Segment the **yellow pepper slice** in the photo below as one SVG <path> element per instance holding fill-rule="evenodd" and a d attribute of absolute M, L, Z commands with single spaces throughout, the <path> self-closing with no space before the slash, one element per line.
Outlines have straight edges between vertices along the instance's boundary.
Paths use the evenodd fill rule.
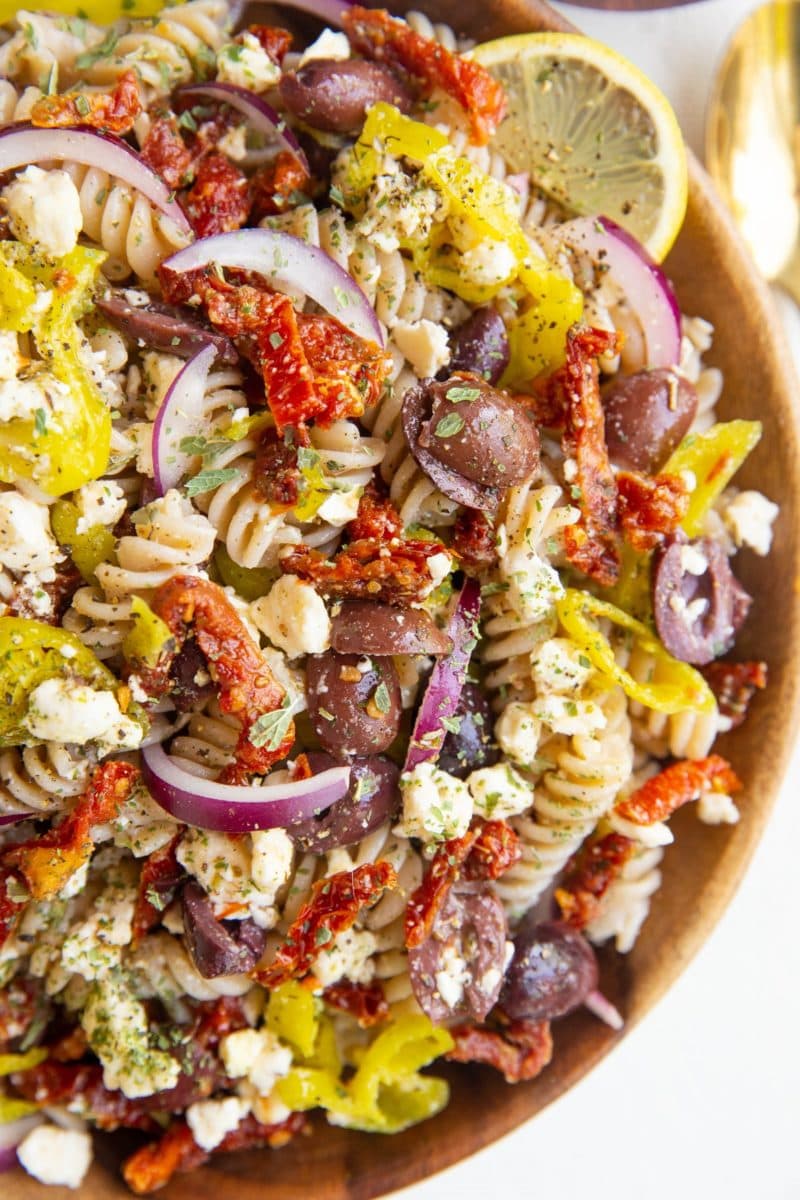
<path fill-rule="evenodd" d="M 650 629 L 631 615 L 585 591 L 569 588 L 557 604 L 558 617 L 565 630 L 601 674 L 622 687 L 628 696 L 649 708 L 669 715 L 681 712 L 711 713 L 717 705 L 714 696 L 704 679 L 695 669 L 671 656 Z M 642 649 L 654 658 L 652 677 L 645 681 L 639 681 L 617 663 L 612 646 L 598 628 L 596 622 L 604 619 L 630 634 Z"/>
<path fill-rule="evenodd" d="M 46 1048 L 40 1047 L 31 1049 L 24 1053 L 16 1053 L 0 1054 L 0 1076 L 5 1076 L 15 1072 L 31 1069 L 46 1060 L 48 1053 Z"/>
<path fill-rule="evenodd" d="M 38 1105 L 25 1100 L 0 1096 L 0 1125 L 13 1122 L 34 1114 L 39 1111 Z"/>
<path fill-rule="evenodd" d="M 86 583 L 94 583 L 96 568 L 101 562 L 108 561 L 115 549 L 115 539 L 113 533 L 103 525 L 96 525 L 81 533 L 76 532 L 81 515 L 77 505 L 65 500 L 60 500 L 51 507 L 51 528 L 60 545 L 70 554 L 74 563 Z"/>
<path fill-rule="evenodd" d="M 314 1052 L 318 1034 L 322 1006 L 311 990 L 295 979 L 282 985 L 270 993 L 266 1014 L 266 1025 L 269 1030 L 291 1047 L 293 1051 L 304 1059 L 309 1059 Z"/>
<path fill-rule="evenodd" d="M 692 537 L 699 534 L 706 515 L 735 473 L 758 443 L 762 433 L 762 424 L 757 421 L 735 420 L 716 424 L 704 433 L 688 435 L 677 448 L 662 469 L 662 473 L 675 474 L 690 470 L 697 482 L 691 490 L 689 508 L 682 524 L 683 530 Z"/>
<path fill-rule="evenodd" d="M 122 642 L 122 653 L 127 662 L 134 665 L 154 669 L 174 645 L 174 638 L 168 626 L 150 607 L 142 598 L 134 596 L 131 601 L 131 615 L 134 625 Z"/>
<path fill-rule="evenodd" d="M 52 377 L 62 386 L 53 410 L 39 409 L 35 420 L 19 418 L 0 424 L 0 481 L 12 483 L 21 478 L 32 480 L 50 495 L 59 496 L 103 475 L 109 461 L 112 416 L 85 363 L 83 337 L 75 321 L 87 311 L 96 274 L 106 253 L 79 246 L 60 260 L 46 260 L 18 243 L 0 243 L 1 283 L 11 287 L 12 305 L 0 307 L 0 329 L 18 330 L 21 324 L 33 330 L 37 348 Z M 20 316 L 19 305 L 35 283 L 51 292 L 50 304 L 38 314 L 34 305 L 32 322 Z M 36 300 L 44 293 L 33 293 Z"/>
<path fill-rule="evenodd" d="M 61 14 L 71 18 L 79 16 L 100 25 L 110 24 L 121 18 L 132 20 L 155 16 L 165 7 L 165 0 L 48 0 L 47 12 Z M 4 23 L 13 19 L 19 11 L 19 5 L 11 0 L 1 0 L 0 5 L 0 21 Z M 176 0 L 169 0 L 174 4 Z"/>
<path fill-rule="evenodd" d="M 34 304 L 36 300 L 36 292 L 31 282 L 11 264 L 0 258 L 0 327 L 5 330 L 16 332 L 28 332 L 32 327 L 35 316 Z"/>

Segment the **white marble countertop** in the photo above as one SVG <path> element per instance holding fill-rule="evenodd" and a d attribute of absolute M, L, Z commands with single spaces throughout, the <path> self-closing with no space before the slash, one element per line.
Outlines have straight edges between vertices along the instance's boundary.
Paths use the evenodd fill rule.
<path fill-rule="evenodd" d="M 798 912 L 793 887 L 800 856 L 800 749 L 795 753 L 771 822 L 741 889 L 708 943 L 658 1008 L 586 1079 L 529 1124 L 482 1153 L 421 1184 L 396 1194 L 395 1200 L 507 1200 L 511 1197 L 555 1200 L 799 1200 L 800 1158 L 795 1140 L 800 1128 L 800 1036 L 797 1011 L 800 986 L 800 941 L 791 915 Z M 728 38 L 755 0 L 705 0 L 682 8 L 641 14 L 596 12 L 564 4 L 556 4 L 575 24 L 637 61 L 671 97 L 690 145 L 702 154 L 704 110 L 712 76 Z M 800 359 L 800 320 L 789 304 L 780 304 Z"/>

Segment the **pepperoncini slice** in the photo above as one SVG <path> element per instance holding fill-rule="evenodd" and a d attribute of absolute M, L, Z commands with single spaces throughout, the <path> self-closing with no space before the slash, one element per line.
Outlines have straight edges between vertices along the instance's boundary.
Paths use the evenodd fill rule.
<path fill-rule="evenodd" d="M 0 1077 L 8 1075 L 14 1072 L 27 1070 L 37 1066 L 47 1059 L 48 1053 L 45 1047 L 32 1048 L 24 1053 L 16 1053 L 0 1054 Z"/>
<path fill-rule="evenodd" d="M 716 424 L 704 433 L 687 435 L 662 468 L 662 473 L 678 475 L 686 471 L 691 472 L 697 482 L 690 489 L 689 509 L 682 523 L 683 530 L 691 537 L 700 533 L 704 518 L 735 473 L 758 443 L 762 433 L 762 424 L 757 421 L 735 420 Z"/>
<path fill-rule="evenodd" d="M 156 16 L 165 7 L 164 0 L 81 0 L 80 4 L 73 0 L 48 0 L 47 13 L 56 13 L 75 18 L 78 12 L 82 19 L 102 25 L 111 24 L 122 17 L 127 21 Z M 11 0 L 0 0 L 0 22 L 4 23 L 15 18 L 19 11 L 19 6 Z M 110 48 L 106 53 L 111 54 Z"/>
<path fill-rule="evenodd" d="M 213 561 L 221 581 L 225 586 L 232 587 L 246 601 L 251 602 L 265 595 L 280 574 L 279 567 L 253 568 L 243 567 L 234 561 L 222 543 L 218 543 L 214 553 Z"/>
<path fill-rule="evenodd" d="M 508 383 L 519 384 L 562 364 L 567 332 L 583 314 L 583 298 L 579 289 L 534 252 L 520 224 L 514 195 L 508 186 L 486 174 L 467 159 L 456 155 L 443 133 L 405 116 L 392 106 L 382 102 L 371 107 L 359 138 L 348 159 L 343 190 L 346 205 L 357 214 L 363 211 L 366 195 L 379 173 L 383 152 L 421 164 L 420 178 L 434 187 L 446 205 L 447 215 L 425 242 L 405 246 L 413 255 L 415 268 L 432 284 L 444 287 L 471 303 L 485 303 L 511 282 L 518 279 L 530 299 L 512 330 L 512 359 L 506 375 Z M 464 268 L 460 248 L 466 241 L 474 248 L 495 244 L 509 252 L 509 263 L 498 267 L 498 276 L 488 281 L 473 280 Z"/>
<path fill-rule="evenodd" d="M 290 980 L 270 993 L 266 1013 L 266 1025 L 268 1029 L 292 1048 L 294 1053 L 308 1060 L 314 1053 L 318 1035 L 322 1005 L 310 989 L 297 980 Z"/>
<path fill-rule="evenodd" d="M 133 626 L 122 642 L 122 653 L 127 662 L 138 668 L 155 669 L 171 650 L 175 640 L 168 626 L 150 607 L 142 598 L 133 595 L 131 602 L 131 616 L 133 620 Z"/>
<path fill-rule="evenodd" d="M 49 378 L 51 403 L 38 409 L 35 419 L 17 417 L 0 425 L 0 481 L 12 483 L 21 478 L 31 480 L 49 494 L 59 496 L 103 475 L 108 464 L 110 449 L 111 417 L 107 404 L 94 381 L 87 363 L 88 350 L 76 321 L 87 311 L 96 274 L 106 253 L 79 246 L 59 260 L 46 259 L 16 242 L 0 243 L 0 284 L 9 283 L 11 302 L 0 305 L 0 328 L 15 331 L 25 328 L 32 330 L 44 371 Z M 20 306 L 30 294 L 34 297 L 27 315 L 20 315 Z"/>
<path fill-rule="evenodd" d="M 113 533 L 103 525 L 94 525 L 81 534 L 77 532 L 80 516 L 79 508 L 70 501 L 60 500 L 51 507 L 51 528 L 60 545 L 68 552 L 85 582 L 94 583 L 97 565 L 110 559 L 115 547 L 115 539 Z"/>
<path fill-rule="evenodd" d="M 25 1100 L 0 1096 L 0 1125 L 10 1123 L 32 1115 L 39 1111 L 38 1105 Z"/>
<path fill-rule="evenodd" d="M 31 735 L 24 722 L 28 710 L 30 694 L 44 681 L 68 675 L 78 677 L 94 689 L 118 692 L 120 685 L 115 677 L 78 638 L 65 630 L 32 619 L 17 617 L 0 617 L 0 694 L 4 698 L 0 710 L 0 749 L 31 743 Z M 136 703 L 127 706 L 127 715 L 147 729 L 148 723 L 145 713 Z"/>
<path fill-rule="evenodd" d="M 558 617 L 565 630 L 602 675 L 621 686 L 628 696 L 649 708 L 669 715 L 681 712 L 711 713 L 717 708 L 714 696 L 704 679 L 695 669 L 671 656 L 650 629 L 631 615 L 585 591 L 569 589 L 557 604 Z M 604 619 L 628 633 L 643 650 L 653 658 L 652 676 L 646 681 L 639 682 L 617 662 L 612 646 L 596 625 L 596 621 Z"/>
<path fill-rule="evenodd" d="M 295 1066 L 277 1085 L 276 1090 L 283 1102 L 294 1110 L 306 1110 L 317 1107 L 326 1109 L 332 1123 L 366 1131 L 389 1133 L 397 1132 L 436 1114 L 446 1105 L 449 1091 L 446 1081 L 420 1076 L 420 1069 L 452 1048 L 452 1038 L 446 1030 L 435 1028 L 426 1016 L 401 1016 L 379 1034 L 363 1054 L 355 1074 L 346 1083 L 330 1071 L 312 1067 Z"/>
<path fill-rule="evenodd" d="M 0 329 L 15 332 L 28 332 L 32 327 L 35 316 L 34 306 L 37 296 L 32 283 L 12 265 L 0 258 Z"/>

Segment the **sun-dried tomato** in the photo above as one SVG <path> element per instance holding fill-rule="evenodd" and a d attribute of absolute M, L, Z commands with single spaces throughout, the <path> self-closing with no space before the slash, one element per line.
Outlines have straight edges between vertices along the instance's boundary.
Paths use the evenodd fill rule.
<path fill-rule="evenodd" d="M 237 997 L 221 997 L 214 1001 L 199 1004 L 196 1009 L 196 1025 L 192 1034 L 192 1040 L 205 1049 L 213 1049 L 217 1047 L 221 1039 L 231 1033 L 247 1027 L 248 1023 L 242 1000 Z"/>
<path fill-rule="evenodd" d="M 361 416 L 366 408 L 374 406 L 379 399 L 392 367 L 391 357 L 376 343 L 356 335 L 330 315 L 302 314 L 297 317 L 303 347 L 314 376 L 315 389 L 324 410 L 316 416 L 317 424 L 328 425 L 340 418 Z"/>
<path fill-rule="evenodd" d="M 133 942 L 137 942 L 151 929 L 159 923 L 163 910 L 171 901 L 179 884 L 186 872 L 177 859 L 176 854 L 183 832 L 179 832 L 169 843 L 155 851 L 147 857 L 141 869 L 132 923 Z"/>
<path fill-rule="evenodd" d="M 157 173 L 171 189 L 176 189 L 186 186 L 190 178 L 193 161 L 193 156 L 185 144 L 175 115 L 158 116 L 153 120 L 141 150 L 141 159 Z"/>
<path fill-rule="evenodd" d="M 50 1059 L 60 1063 L 74 1063 L 84 1058 L 89 1049 L 87 1036 L 80 1025 L 76 1025 L 56 1041 L 48 1046 L 48 1055 Z"/>
<path fill-rule="evenodd" d="M 124 762 L 105 762 L 96 768 L 86 792 L 72 811 L 59 826 L 30 841 L 5 848 L 0 854 L 0 860 L 5 871 L 18 871 L 33 899 L 45 899 L 57 893 L 91 856 L 94 844 L 90 832 L 91 825 L 104 823 L 112 819 L 131 792 L 139 773 L 136 767 Z M 0 892 L 0 926 L 3 921 L 3 900 Z"/>
<path fill-rule="evenodd" d="M 478 827 L 477 835 L 463 869 L 463 877 L 470 880 L 497 879 L 520 860 L 522 852 L 519 836 L 505 820 L 489 820 Z"/>
<path fill-rule="evenodd" d="M 390 1009 L 382 987 L 379 983 L 367 984 L 353 982 L 349 980 L 343 980 L 326 988 L 322 995 L 323 1001 L 329 1006 L 353 1016 L 362 1028 L 369 1028 L 390 1018 Z"/>
<path fill-rule="evenodd" d="M 246 224 L 250 213 L 251 200 L 248 180 L 242 171 L 221 154 L 213 152 L 202 158 L 197 168 L 195 179 L 190 189 L 182 197 L 181 204 L 191 224 L 195 234 L 200 238 L 237 230 Z"/>
<path fill-rule="evenodd" d="M 663 541 L 664 536 L 675 531 L 688 511 L 689 501 L 689 492 L 682 478 L 674 475 L 660 475 L 652 477 L 630 472 L 618 472 L 616 479 L 618 494 L 618 513 L 621 532 L 625 540 L 640 554 L 653 549 Z"/>
<path fill-rule="evenodd" d="M 276 65 L 281 65 L 286 54 L 291 47 L 293 39 L 292 34 L 284 28 L 257 24 L 249 24 L 245 31 L 255 37 L 268 55 Z M 241 42 L 241 34 L 236 40 Z"/>
<path fill-rule="evenodd" d="M 742 784 L 730 764 L 720 755 L 713 754 L 705 758 L 694 760 L 682 760 L 674 763 L 647 781 L 615 808 L 615 812 L 623 818 L 640 825 L 650 825 L 667 819 L 682 805 L 710 792 L 729 794 L 741 789 Z"/>
<path fill-rule="evenodd" d="M 472 509 L 462 509 L 457 518 L 453 531 L 452 549 L 458 557 L 459 564 L 466 574 L 475 576 L 484 573 L 498 562 L 498 553 L 495 527 L 487 515 L 480 510 Z"/>
<path fill-rule="evenodd" d="M 616 345 L 616 335 L 605 331 L 577 327 L 568 333 L 565 364 L 551 377 L 550 386 L 554 399 L 562 398 L 564 409 L 564 428 L 562 447 L 567 458 L 575 462 L 576 473 L 573 494 L 581 510 L 581 519 L 577 524 L 565 527 L 563 534 L 566 554 L 573 565 L 604 586 L 613 586 L 617 581 L 619 570 L 619 554 L 617 542 L 617 489 L 605 442 L 604 416 L 600 393 L 597 356 Z"/>
<path fill-rule="evenodd" d="M 430 590 L 432 581 L 427 561 L 442 550 L 439 543 L 408 539 L 394 538 L 388 542 L 365 539 L 351 542 L 337 553 L 333 560 L 326 559 L 322 552 L 300 545 L 280 561 L 281 569 L 288 574 L 294 574 L 313 583 L 320 592 L 332 598 L 371 600 L 402 606 L 423 599 Z"/>
<path fill-rule="evenodd" d="M 302 477 L 298 464 L 298 445 L 288 443 L 278 436 L 274 429 L 269 429 L 264 432 L 256 451 L 254 469 L 254 486 L 259 495 L 273 506 L 288 509 L 294 508 L 298 501 Z"/>
<path fill-rule="evenodd" d="M 265 775 L 273 764 L 286 756 L 294 741 L 294 725 L 292 719 L 276 722 L 276 731 L 260 746 L 251 740 L 260 719 L 281 709 L 285 695 L 284 690 L 276 681 L 260 649 L 255 643 L 221 587 L 198 576 L 173 576 L 160 587 L 153 600 L 152 608 L 169 627 L 176 640 L 175 653 L 191 633 L 205 656 L 219 690 L 219 701 L 222 711 L 236 716 L 242 725 L 233 761 L 221 775 L 222 781 L 237 784 L 245 782 L 250 774 Z"/>
<path fill-rule="evenodd" d="M 23 976 L 15 976 L 0 991 L 0 1052 L 4 1051 L 9 1043 L 23 1037 L 35 1020 L 41 1004 L 40 984 L 38 980 Z"/>
<path fill-rule="evenodd" d="M 263 986 L 272 989 L 309 972 L 318 956 L 331 945 L 338 934 L 352 927 L 362 907 L 375 903 L 386 889 L 397 885 L 397 876 L 391 865 L 384 860 L 373 864 L 364 864 L 351 871 L 343 871 L 318 881 L 313 885 L 311 897 L 304 905 L 290 928 L 285 942 L 279 947 L 274 960 L 268 967 L 255 971 L 254 976 Z"/>
<path fill-rule="evenodd" d="M 636 842 L 620 833 L 612 832 L 595 841 L 585 844 L 570 863 L 560 886 L 556 889 L 555 897 L 566 923 L 578 930 L 585 928 L 596 916 L 604 897 L 611 885 L 618 877 L 635 850 Z"/>
<path fill-rule="evenodd" d="M 375 481 L 371 481 L 365 489 L 360 499 L 356 516 L 346 527 L 348 538 L 352 542 L 368 539 L 379 541 L 389 541 L 399 536 L 402 532 L 402 523 L 396 508 L 387 495 L 381 493 Z"/>
<path fill-rule="evenodd" d="M 437 916 L 441 910 L 452 886 L 457 880 L 471 850 L 477 834 L 471 829 L 461 837 L 447 840 L 439 846 L 421 884 L 412 894 L 407 905 L 405 917 L 405 943 L 408 948 L 419 947 L 430 935 Z"/>
<path fill-rule="evenodd" d="M 250 181 L 253 206 L 253 221 L 259 221 L 265 217 L 280 214 L 308 200 L 312 190 L 312 179 L 307 169 L 291 151 L 278 152 L 274 159 L 257 170 Z"/>
<path fill-rule="evenodd" d="M 13 1075 L 12 1082 L 17 1092 L 24 1098 L 43 1105 L 56 1106 L 75 1106 L 104 1130 L 124 1128 L 154 1131 L 159 1127 L 142 1101 L 128 1099 L 121 1091 L 113 1091 L 105 1087 L 103 1080 L 103 1068 L 96 1064 L 61 1062 L 49 1058 L 37 1066 Z M 151 1111 L 157 1106 L 150 1102 Z"/>
<path fill-rule="evenodd" d="M 49 128 L 81 126 L 123 135 L 129 133 L 142 109 L 136 73 L 131 69 L 122 74 L 113 90 L 107 93 L 67 92 L 60 95 L 44 95 L 31 108 L 30 119 L 34 126 Z"/>
<path fill-rule="evenodd" d="M 507 100 L 503 88 L 482 66 L 448 50 L 440 44 L 417 33 L 404 22 L 393 17 L 385 10 L 369 10 L 357 5 L 345 11 L 342 20 L 352 46 L 365 57 L 386 63 L 403 75 L 407 72 L 419 80 L 426 96 L 438 87 L 453 98 L 469 115 L 473 141 L 484 145 L 494 134 L 507 109 Z"/>
<path fill-rule="evenodd" d="M 522 1019 L 510 1022 L 503 1031 L 467 1025 L 459 1026 L 450 1030 L 455 1043 L 454 1048 L 445 1057 L 452 1061 L 463 1063 L 477 1062 L 491 1066 L 503 1074 L 507 1082 L 515 1083 L 536 1078 L 552 1059 L 553 1045 L 549 1021 L 536 1022 Z"/>
<path fill-rule="evenodd" d="M 157 1141 L 140 1148 L 123 1163 L 122 1172 L 125 1181 L 134 1193 L 140 1195 L 149 1194 L 165 1186 L 174 1174 L 192 1171 L 209 1160 L 212 1154 L 202 1149 L 195 1141 L 187 1124 L 181 1120 L 174 1123 Z M 264 1147 L 280 1148 L 308 1129 L 308 1121 L 304 1113 L 293 1113 L 283 1122 L 272 1125 L 262 1125 L 252 1114 L 245 1117 L 236 1128 L 225 1136 L 213 1152 L 227 1152 Z"/>
<path fill-rule="evenodd" d="M 731 729 L 738 727 L 745 720 L 750 703 L 756 691 L 767 686 L 767 666 L 766 662 L 750 661 L 736 663 L 723 660 L 718 660 L 701 669 L 702 673 L 715 694 L 720 714 L 729 719 Z"/>

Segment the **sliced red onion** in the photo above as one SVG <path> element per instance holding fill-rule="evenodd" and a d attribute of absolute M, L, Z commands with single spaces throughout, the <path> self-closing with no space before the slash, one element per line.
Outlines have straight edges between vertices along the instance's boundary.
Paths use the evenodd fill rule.
<path fill-rule="evenodd" d="M 191 84 L 181 87 L 177 94 L 181 99 L 204 98 L 227 104 L 245 116 L 249 128 L 264 135 L 269 141 L 277 141 L 298 159 L 304 168 L 309 171 L 308 161 L 293 132 L 287 127 L 286 122 L 263 98 L 236 85 L 220 82 L 211 82 L 203 84 Z"/>
<path fill-rule="evenodd" d="M 151 745 L 142 750 L 143 778 L 154 799 L 177 820 L 199 828 L 230 833 L 241 833 L 287 826 L 323 812 L 346 794 L 349 786 L 350 768 L 346 766 L 330 769 L 305 780 L 262 786 L 234 786 L 196 777 L 182 768 L 166 754 L 161 745 Z"/>
<path fill-rule="evenodd" d="M 251 271 L 263 276 L 277 291 L 284 287 L 302 292 L 358 336 L 384 344 L 383 334 L 376 315 L 365 294 L 350 276 L 324 251 L 286 233 L 259 228 L 234 231 L 201 239 L 174 254 L 163 264 L 162 269 L 177 275 L 214 265 Z"/>
<path fill-rule="evenodd" d="M 447 732 L 444 723 L 456 714 L 467 674 L 472 652 L 476 644 L 480 609 L 480 587 L 475 579 L 467 579 L 462 588 L 455 609 L 446 629 L 446 634 L 453 642 L 453 652 L 448 656 L 438 659 L 433 668 L 416 719 L 404 765 L 404 772 L 412 771 L 419 764 L 434 760 L 438 757 Z"/>
<path fill-rule="evenodd" d="M 179 484 L 187 472 L 194 456 L 181 449 L 183 440 L 199 433 L 204 429 L 204 406 L 206 382 L 217 352 L 215 346 L 209 344 L 196 353 L 176 375 L 158 411 L 153 430 L 153 459 L 155 483 L 160 495 Z"/>
<path fill-rule="evenodd" d="M 279 0 L 277 7 L 287 7 L 312 14 L 327 24 L 341 28 L 343 23 L 343 15 L 351 6 L 350 0 Z"/>
<path fill-rule="evenodd" d="M 631 372 L 641 369 L 676 366 L 679 362 L 681 350 L 681 316 L 677 298 L 667 277 L 636 239 L 608 218 L 586 218 L 573 220 L 560 227 L 559 235 L 578 251 L 585 251 L 608 272 L 610 277 L 620 288 L 626 304 L 641 324 L 645 348 L 645 360 L 640 363 L 631 363 L 627 369 Z"/>
<path fill-rule="evenodd" d="M 40 1113 L 34 1113 L 29 1116 L 20 1118 L 14 1121 L 4 1123 L 0 1123 L 0 1173 L 15 1168 L 18 1164 L 16 1149 L 32 1129 L 43 1122 L 44 1118 Z"/>
<path fill-rule="evenodd" d="M 35 814 L 29 810 L 17 812 L 8 812 L 0 813 L 0 827 L 7 826 L 28 819 L 34 818 Z"/>
<path fill-rule="evenodd" d="M 621 1031 L 624 1026 L 624 1020 L 616 1007 L 598 990 L 592 990 L 585 998 L 583 1002 L 590 1012 L 616 1031 Z"/>
<path fill-rule="evenodd" d="M 127 143 L 114 135 L 93 130 L 73 127 L 63 128 L 37 128 L 27 121 L 0 129 L 0 174 L 20 167 L 42 162 L 71 161 L 98 168 L 128 184 L 139 192 L 175 224 L 177 228 L 189 238 L 193 236 L 189 221 L 167 186 Z"/>

